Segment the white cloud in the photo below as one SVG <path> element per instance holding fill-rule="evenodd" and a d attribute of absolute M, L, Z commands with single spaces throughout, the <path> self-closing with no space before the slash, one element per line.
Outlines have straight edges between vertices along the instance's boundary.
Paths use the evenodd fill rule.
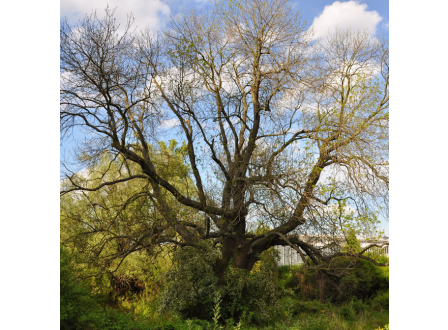
<path fill-rule="evenodd" d="M 355 1 L 342 2 L 336 1 L 333 4 L 325 6 L 321 15 L 315 18 L 311 26 L 314 31 L 314 40 L 325 36 L 328 32 L 337 28 L 344 30 L 351 29 L 352 31 L 361 30 L 366 30 L 372 34 L 375 34 L 378 23 L 383 19 L 376 11 L 367 11 L 367 4 L 361 4 Z"/>
<path fill-rule="evenodd" d="M 176 127 L 180 125 L 180 123 L 178 119 L 177 118 L 173 118 L 171 119 L 163 120 L 160 125 L 161 128 L 167 129 Z"/>
<path fill-rule="evenodd" d="M 90 14 L 95 8 L 100 18 L 104 17 L 104 10 L 108 4 L 111 9 L 116 8 L 115 17 L 122 28 L 127 20 L 127 16 L 132 12 L 135 18 L 134 27 L 138 26 L 138 29 L 143 29 L 147 27 L 154 31 L 161 28 L 164 23 L 163 22 L 168 16 L 170 13 L 170 7 L 160 0 L 135 0 L 131 1 L 115 0 L 91 0 L 87 1 L 83 0 L 61 0 L 60 7 L 61 13 L 61 17 L 67 17 L 71 24 L 75 24 L 87 14 Z"/>

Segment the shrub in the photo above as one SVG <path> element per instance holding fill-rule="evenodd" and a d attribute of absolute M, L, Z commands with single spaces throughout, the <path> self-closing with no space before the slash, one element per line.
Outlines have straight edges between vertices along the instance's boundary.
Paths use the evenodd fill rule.
<path fill-rule="evenodd" d="M 136 327 L 138 326 L 133 320 L 131 316 L 127 314 L 111 308 L 107 308 L 106 321 L 104 327 L 99 328 L 97 329 L 118 330 L 133 330 L 142 329 L 142 327 Z"/>
<path fill-rule="evenodd" d="M 161 324 L 154 327 L 152 328 L 155 330 L 177 330 L 181 329 L 181 326 L 178 324 L 174 322 L 170 321 L 166 321 Z"/>
<path fill-rule="evenodd" d="M 376 266 L 368 261 L 364 260 L 357 260 L 354 266 L 354 270 L 341 280 L 345 291 L 346 292 L 360 299 L 366 299 L 372 297 L 377 291 L 386 290 L 389 288 L 389 279 L 383 273 L 380 267 Z"/>
<path fill-rule="evenodd" d="M 355 298 L 352 299 L 351 304 L 352 309 L 354 310 L 356 314 L 360 314 L 365 308 L 365 307 L 362 302 L 355 297 Z"/>
<path fill-rule="evenodd" d="M 389 291 L 385 291 L 377 294 L 372 300 L 371 304 L 373 309 L 375 310 L 379 310 L 383 309 L 388 310 L 389 308 Z"/>
<path fill-rule="evenodd" d="M 78 256 L 74 253 L 61 247 L 60 264 L 60 324 L 61 330 L 100 330 L 104 329 L 111 330 L 139 330 L 148 329 L 147 322 L 137 322 L 129 315 L 106 305 L 106 299 L 96 294 L 92 294 L 92 289 L 85 283 L 76 278 L 76 263 Z"/>
<path fill-rule="evenodd" d="M 194 248 L 186 247 L 175 252 L 173 258 L 173 267 L 166 275 L 166 286 L 161 298 L 161 312 L 172 311 L 176 312 L 187 318 L 211 319 L 213 313 L 215 292 L 221 292 L 220 312 L 223 320 L 231 318 L 238 322 L 244 313 L 246 321 L 254 315 L 253 321 L 260 323 L 266 322 L 274 313 L 278 299 L 279 291 L 277 284 L 277 276 L 276 263 L 272 251 L 265 251 L 259 256 L 260 260 L 251 271 L 236 268 L 229 266 L 224 276 L 225 285 L 218 287 L 218 279 L 213 270 L 214 263 L 218 257 L 217 251 L 209 247 L 200 251 Z"/>
<path fill-rule="evenodd" d="M 226 281 L 226 285 L 223 289 L 223 299 L 222 312 L 224 316 L 233 318 L 239 320 L 244 313 L 249 320 L 252 314 L 255 322 L 261 324 L 268 322 L 276 312 L 279 294 L 279 289 L 277 283 L 277 274 L 276 263 L 272 252 L 268 250 L 259 255 L 260 259 L 251 271 L 229 267 L 225 276 Z"/>
<path fill-rule="evenodd" d="M 289 289 L 293 288 L 297 284 L 294 280 L 294 273 L 295 273 L 300 270 L 300 265 L 296 265 L 298 266 L 281 266 L 277 268 L 278 276 L 278 286 L 282 289 Z"/>
<path fill-rule="evenodd" d="M 382 269 L 365 260 L 359 259 L 352 265 L 350 265 L 350 259 L 345 257 L 341 257 L 333 260 L 332 268 L 353 268 L 347 270 L 345 274 L 342 278 L 330 277 L 320 270 L 301 268 L 293 272 L 293 287 L 295 287 L 297 292 L 302 299 L 320 299 L 322 302 L 327 300 L 338 303 L 342 303 L 353 297 L 363 300 L 373 297 L 377 292 L 387 290 L 389 286 L 389 280 Z"/>
<path fill-rule="evenodd" d="M 345 320 L 352 321 L 355 319 L 355 314 L 352 309 L 348 306 L 343 306 L 341 309 L 341 314 Z"/>
<path fill-rule="evenodd" d="M 213 305 L 214 294 L 218 289 L 218 279 L 213 270 L 213 263 L 218 256 L 217 251 L 213 250 L 209 245 L 203 249 L 199 249 L 188 247 L 175 251 L 173 255 L 173 267 L 165 274 L 166 286 L 161 295 L 160 302 L 160 311 L 163 312 L 171 311 L 179 313 L 188 318 L 196 317 L 203 319 L 210 318 Z"/>
<path fill-rule="evenodd" d="M 75 255 L 62 247 L 60 253 L 60 325 L 62 330 L 92 329 L 102 328 L 106 321 L 106 315 L 100 304 L 92 294 L 90 288 L 85 284 L 75 278 Z"/>
<path fill-rule="evenodd" d="M 316 314 L 323 310 L 327 309 L 324 303 L 323 305 L 320 301 L 316 300 L 311 300 L 313 301 L 307 301 L 299 302 L 297 305 L 298 311 L 301 313 L 312 314 Z"/>
<path fill-rule="evenodd" d="M 192 328 L 197 329 L 207 329 L 209 327 L 209 323 L 207 321 L 195 318 L 194 318 L 190 321 L 192 321 Z"/>

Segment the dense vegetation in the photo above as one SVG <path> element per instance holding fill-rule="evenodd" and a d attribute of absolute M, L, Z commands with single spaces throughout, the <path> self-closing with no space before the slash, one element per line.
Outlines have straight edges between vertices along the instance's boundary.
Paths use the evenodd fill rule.
<path fill-rule="evenodd" d="M 129 199 L 143 184 L 118 184 L 104 190 L 65 195 L 61 198 L 61 329 L 217 329 L 221 327 L 245 329 L 255 328 L 276 329 L 370 329 L 388 324 L 388 267 L 381 268 L 366 260 L 343 255 L 332 260 L 332 270 L 343 269 L 339 276 L 316 267 L 311 259 L 307 258 L 307 266 L 277 267 L 277 252 L 271 248 L 258 255 L 259 260 L 250 271 L 229 265 L 223 278 L 219 278 L 213 268 L 222 247 L 219 242 L 204 242 L 200 248 L 167 244 L 121 256 L 129 242 L 122 238 L 150 225 L 149 216 L 153 222 L 164 223 L 151 204 L 143 200 L 124 209 L 113 206 Z M 188 175 L 188 169 L 182 162 L 186 149 L 172 140 L 168 145 L 161 143 L 162 155 L 169 155 L 170 165 L 165 167 L 165 175 L 177 180 L 179 189 L 189 191 L 191 184 Z M 107 176 L 117 176 L 121 170 L 117 162 L 109 163 L 110 155 L 105 154 L 102 161 L 93 165 L 81 180 L 95 183 L 107 165 Z M 342 253 L 359 253 L 360 247 L 354 231 L 349 231 Z M 383 256 L 370 253 L 366 256 L 383 264 L 389 261 Z M 258 235 L 270 229 L 260 224 L 253 232 Z M 179 208 L 178 212 L 188 213 L 188 209 Z M 165 166 L 162 157 L 158 166 Z M 135 167 L 130 166 L 126 170 L 134 171 Z M 97 207 L 102 204 L 110 207 Z"/>
<path fill-rule="evenodd" d="M 358 260 L 352 269 L 338 281 L 317 270 L 308 269 L 302 265 L 277 267 L 275 253 L 267 250 L 251 272 L 235 268 L 228 269 L 225 287 L 218 286 L 218 279 L 211 269 L 214 251 L 212 246 L 200 253 L 189 249 L 177 249 L 167 254 L 160 254 L 157 265 L 142 253 L 125 263 L 116 273 L 103 273 L 99 276 L 79 279 L 91 273 L 79 253 L 71 252 L 66 248 L 61 248 L 61 329 L 180 329 L 355 329 L 375 329 L 388 323 L 389 295 L 388 287 L 389 283 L 388 268 L 380 268 L 364 260 Z M 347 260 L 339 260 L 342 265 Z"/>

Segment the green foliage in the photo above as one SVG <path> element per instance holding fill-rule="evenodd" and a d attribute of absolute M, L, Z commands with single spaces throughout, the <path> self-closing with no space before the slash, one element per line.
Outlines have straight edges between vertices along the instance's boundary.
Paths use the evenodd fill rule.
<path fill-rule="evenodd" d="M 379 291 L 388 289 L 389 285 L 389 279 L 382 268 L 374 265 L 368 261 L 360 259 L 355 260 L 345 257 L 340 257 L 333 260 L 332 267 L 337 268 L 347 269 L 344 275 L 340 278 L 331 277 L 319 270 L 301 268 L 293 272 L 292 286 L 301 297 L 305 299 L 319 299 L 322 301 L 330 301 L 338 303 L 346 302 L 353 298 L 357 298 L 362 300 L 371 298 Z"/>
<path fill-rule="evenodd" d="M 89 286 L 74 278 L 79 271 L 76 254 L 61 249 L 61 329 L 83 329 L 144 330 L 148 329 L 197 330 L 208 330 L 222 328 L 226 319 L 225 329 L 237 329 L 241 330 L 258 329 L 274 330 L 281 329 L 289 330 L 298 329 L 323 329 L 360 330 L 377 328 L 388 323 L 388 290 L 382 291 L 364 302 L 352 296 L 350 301 L 341 306 L 317 300 L 308 300 L 294 292 L 292 280 L 299 271 L 306 271 L 297 267 L 283 267 L 278 269 L 278 276 L 272 276 L 271 270 L 277 273 L 270 263 L 276 264 L 270 254 L 263 255 L 251 272 L 238 270 L 231 267 L 226 275 L 227 284 L 218 290 L 216 281 L 211 287 L 209 298 L 209 311 L 204 319 L 193 318 L 187 319 L 169 313 L 157 315 L 153 312 L 144 314 L 128 305 L 143 306 L 148 304 L 143 296 L 132 296 L 122 297 L 118 304 L 121 309 L 108 307 L 105 299 L 91 293 Z M 200 275 L 215 277 L 211 269 L 199 271 L 195 270 L 197 266 L 202 267 L 211 265 L 218 252 L 209 247 L 199 251 L 192 248 L 179 249 L 174 255 L 175 266 L 171 271 L 173 276 L 174 268 L 184 273 L 170 278 L 179 282 L 174 284 L 174 289 L 182 292 L 182 285 L 187 287 L 183 294 L 193 290 L 187 275 L 194 281 L 202 280 Z M 268 283 L 274 283 L 278 294 L 269 296 L 275 300 L 275 309 L 263 289 L 269 287 Z M 172 282 L 168 281 L 166 286 L 171 287 L 171 293 L 175 293 Z M 280 288 L 276 283 L 287 284 Z M 185 315 L 186 308 L 178 313 Z M 166 299 L 171 297 L 164 292 Z M 307 270 L 312 278 L 312 271 Z M 283 296 L 279 299 L 280 290 Z M 244 301 L 238 305 L 238 300 Z M 173 313 L 173 309 L 167 311 Z"/>
<path fill-rule="evenodd" d="M 213 270 L 213 265 L 218 255 L 218 251 L 214 250 L 211 246 L 205 245 L 203 249 L 188 247 L 176 250 L 173 255 L 173 268 L 165 274 L 166 286 L 161 296 L 160 303 L 160 308 L 161 312 L 173 311 L 181 314 L 187 317 L 210 318 L 212 309 L 214 305 L 214 297 L 215 293 L 218 289 L 218 279 Z"/>
<path fill-rule="evenodd" d="M 389 330 L 389 324 L 387 324 L 383 327 L 385 328 L 380 327 L 374 330 Z"/>
<path fill-rule="evenodd" d="M 381 290 L 387 290 L 389 287 L 389 278 L 385 276 L 381 268 L 365 260 L 357 260 L 352 271 L 348 272 L 347 276 L 343 277 L 339 285 L 339 293 L 342 289 L 345 294 L 339 294 L 339 297 L 344 301 L 351 296 L 361 299 L 366 299 L 371 297 Z"/>
<path fill-rule="evenodd" d="M 300 265 L 297 265 L 293 266 L 281 266 L 277 268 L 278 274 L 278 286 L 282 289 L 290 289 L 294 288 L 295 283 L 294 278 L 294 274 L 300 270 L 301 266 Z"/>
<path fill-rule="evenodd" d="M 106 308 L 107 316 L 106 321 L 103 327 L 97 329 L 120 330 L 128 330 L 143 329 L 146 325 L 136 323 L 132 318 L 132 316 L 122 312 L 116 310 L 111 308 Z"/>
<path fill-rule="evenodd" d="M 344 250 L 345 250 L 350 253 L 354 253 L 353 254 L 361 252 L 360 242 L 359 241 L 356 236 L 356 231 L 352 229 L 350 229 L 347 234 L 346 241 L 346 246 Z"/>
<path fill-rule="evenodd" d="M 365 307 L 361 300 L 359 300 L 355 297 L 354 297 L 351 302 L 351 306 L 355 313 L 359 315 L 364 309 L 365 311 Z"/>
<path fill-rule="evenodd" d="M 306 323 L 299 329 L 303 330 L 329 330 L 331 329 L 329 324 L 328 321 L 321 317 L 311 317 L 309 318 L 308 318 Z"/>
<path fill-rule="evenodd" d="M 260 259 L 250 271 L 229 266 L 224 277 L 225 285 L 218 286 L 218 278 L 212 268 L 219 255 L 219 251 L 206 246 L 202 249 L 187 247 L 177 250 L 173 256 L 173 267 L 165 276 L 167 285 L 160 299 L 162 313 L 169 311 L 177 312 L 187 318 L 196 317 L 204 319 L 216 319 L 216 292 L 221 292 L 219 307 L 220 320 L 230 319 L 237 320 L 243 319 L 247 321 L 251 319 L 258 323 L 266 323 L 275 311 L 279 293 L 275 259 L 271 251 L 266 251 L 260 255 Z"/>
<path fill-rule="evenodd" d="M 77 271 L 76 262 L 79 258 L 75 253 L 71 252 L 64 248 L 61 248 L 60 271 L 60 319 L 61 329 L 66 330 L 141 330 L 148 328 L 148 322 L 133 320 L 132 316 L 119 310 L 107 306 L 107 302 L 106 298 L 100 295 L 92 293 L 92 288 L 86 283 L 76 278 Z"/>
<path fill-rule="evenodd" d="M 355 314 L 353 310 L 348 306 L 343 306 L 341 309 L 341 314 L 344 318 L 345 319 L 349 321 L 353 321 L 355 318 Z"/>
<path fill-rule="evenodd" d="M 75 256 L 65 249 L 61 248 L 60 255 L 60 315 L 61 329 L 67 330 L 88 329 L 95 329 L 103 327 L 106 320 L 106 316 L 98 300 L 92 295 L 89 287 L 85 284 L 75 278 L 75 267 L 74 262 Z"/>
<path fill-rule="evenodd" d="M 299 302 L 298 305 L 300 314 L 301 313 L 312 314 L 316 314 L 320 312 L 321 311 L 326 309 L 326 305 L 317 300 L 313 300 L 311 301 L 307 301 Z"/>
<path fill-rule="evenodd" d="M 379 293 L 372 299 L 372 300 L 371 304 L 373 309 L 377 310 L 381 310 L 383 309 L 388 310 L 389 308 L 389 291 L 384 291 Z"/>
<path fill-rule="evenodd" d="M 219 320 L 221 316 L 220 312 L 221 296 L 220 292 L 218 290 L 215 295 L 213 313 L 213 330 L 218 330 L 222 329 L 222 326 L 219 325 Z"/>
<path fill-rule="evenodd" d="M 226 284 L 223 291 L 223 315 L 239 320 L 244 313 L 250 319 L 259 324 L 264 324 L 270 320 L 277 307 L 279 292 L 277 284 L 277 275 L 275 259 L 272 253 L 272 251 L 268 250 L 259 255 L 260 260 L 256 263 L 251 271 L 230 267 L 227 271 L 225 276 Z"/>
<path fill-rule="evenodd" d="M 176 239 L 177 233 L 172 227 L 159 213 L 150 197 L 151 189 L 144 178 L 136 178 L 131 181 L 127 181 L 112 185 L 107 185 L 96 191 L 72 192 L 61 197 L 61 243 L 72 251 L 77 251 L 79 267 L 79 271 L 84 277 L 88 277 L 93 292 L 107 296 L 116 307 L 141 319 L 155 316 L 158 310 L 158 297 L 162 289 L 163 281 L 162 273 L 166 272 L 171 263 L 167 256 L 170 247 L 152 244 L 160 236 L 170 239 Z M 190 168 L 183 163 L 186 153 L 186 145 L 179 146 L 174 139 L 167 144 L 161 142 L 156 146 L 150 146 L 155 165 L 163 177 L 168 180 L 180 191 L 187 193 L 194 198 L 195 192 L 189 176 Z M 73 183 L 92 188 L 104 183 L 132 175 L 141 175 L 141 169 L 135 164 L 124 159 L 120 155 L 116 156 L 106 153 L 97 158 L 87 159 L 89 166 L 86 170 L 76 174 L 72 178 Z M 196 213 L 190 209 L 175 206 L 174 197 L 167 193 L 166 200 L 172 205 L 178 219 L 196 222 Z M 62 182 L 64 189 L 74 188 L 73 184 L 66 180 Z M 138 251 L 132 252 L 134 245 Z M 125 254 L 125 259 L 119 258 Z"/>
<path fill-rule="evenodd" d="M 132 250 L 135 242 L 140 242 L 138 248 L 145 247 L 147 252 L 160 253 L 160 248 L 153 242 L 162 236 L 167 239 L 175 239 L 177 234 L 172 225 L 160 212 L 152 196 L 152 190 L 140 167 L 136 164 L 128 161 L 121 156 L 107 153 L 91 161 L 87 169 L 72 176 L 70 180 L 65 180 L 61 183 L 64 190 L 76 189 L 76 185 L 92 189 L 92 191 L 75 191 L 65 194 L 61 197 L 61 240 L 83 254 L 84 258 L 96 267 L 113 271 L 120 264 L 122 252 Z M 179 191 L 193 198 L 197 198 L 195 188 L 189 176 L 190 168 L 185 164 L 186 148 L 184 144 L 178 148 L 176 140 L 171 140 L 168 145 L 162 142 L 155 146 L 149 146 L 154 165 L 162 177 L 167 180 Z M 198 222 L 203 225 L 203 217 L 198 220 L 197 212 L 189 208 L 179 205 L 171 194 L 163 190 L 162 195 L 179 221 Z M 135 175 L 134 179 L 104 186 L 96 191 L 95 188 L 105 183 L 127 178 Z M 113 255 L 117 256 L 116 260 L 110 260 Z"/>
<path fill-rule="evenodd" d="M 325 303 L 319 301 L 319 284 L 324 283 L 323 292 L 337 294 L 337 286 L 341 284 L 341 288 L 348 284 L 326 282 L 317 275 L 315 270 L 294 266 L 284 266 L 278 268 L 279 277 L 278 282 L 281 286 L 282 297 L 279 301 L 278 313 L 275 319 L 275 326 L 265 329 L 331 329 L 350 330 L 357 329 L 362 330 L 375 328 L 388 323 L 388 289 L 373 292 L 371 298 L 362 300 L 353 295 L 341 300 L 334 299 L 332 304 L 329 296 Z M 363 261 L 353 269 L 359 267 L 358 276 L 361 276 L 361 270 L 363 269 L 371 272 L 371 265 L 375 268 L 373 278 L 381 278 L 388 284 L 388 267 L 376 267 L 369 263 L 365 265 Z M 310 285 L 309 295 L 304 295 L 301 289 L 305 285 Z M 366 285 L 360 281 L 357 285 Z M 367 276 L 372 282 L 376 280 Z M 326 287 L 334 289 L 327 291 Z"/>

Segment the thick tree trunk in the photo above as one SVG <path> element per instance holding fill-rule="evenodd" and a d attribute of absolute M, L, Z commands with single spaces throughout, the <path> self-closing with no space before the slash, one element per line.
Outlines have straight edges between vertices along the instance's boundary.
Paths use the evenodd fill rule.
<path fill-rule="evenodd" d="M 225 219 L 225 223 L 226 223 L 230 232 L 229 235 L 224 236 L 222 242 L 222 253 L 221 258 L 216 261 L 215 270 L 221 284 L 225 284 L 225 273 L 230 264 L 235 268 L 244 269 L 250 271 L 254 265 L 258 260 L 257 254 L 252 249 L 246 237 L 246 217 L 249 210 L 244 205 L 245 188 L 244 184 L 240 183 L 233 188 L 229 190 L 233 192 L 234 208 L 240 210 L 240 211 L 236 218 L 229 218 Z"/>
<path fill-rule="evenodd" d="M 221 258 L 218 259 L 215 264 L 215 272 L 218 276 L 220 285 L 225 285 L 225 274 L 230 264 L 233 267 L 250 271 L 253 267 L 255 263 L 259 260 L 257 254 L 252 251 L 249 244 L 246 239 L 237 240 L 230 238 L 224 238 L 222 246 L 222 253 Z"/>

